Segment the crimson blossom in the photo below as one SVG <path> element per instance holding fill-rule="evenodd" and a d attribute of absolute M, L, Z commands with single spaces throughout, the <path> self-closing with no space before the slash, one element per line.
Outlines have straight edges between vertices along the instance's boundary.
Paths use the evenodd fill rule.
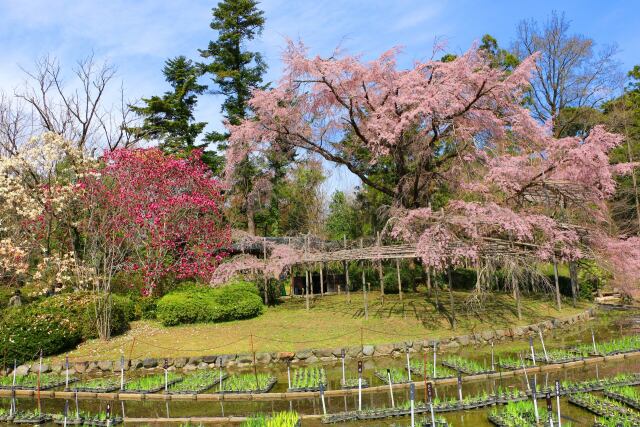
<path fill-rule="evenodd" d="M 290 42 L 284 55 L 285 73 L 276 87 L 254 91 L 250 105 L 255 114 L 238 125 L 227 125 L 231 134 L 226 173 L 229 178 L 244 156 L 271 148 L 307 151 L 348 169 L 370 187 L 386 195 L 392 201 L 393 236 L 416 243 L 425 264 L 438 270 L 467 261 L 478 261 L 496 239 L 525 248 L 536 259 L 570 261 L 593 256 L 604 259 L 611 267 L 627 265 L 624 281 L 639 281 L 640 260 L 632 256 L 638 251 L 622 253 L 613 250 L 621 240 L 610 227 L 607 202 L 615 190 L 614 174 L 628 172 L 634 165 L 610 167 L 607 154 L 622 142 L 620 137 L 596 126 L 587 137 L 554 138 L 547 125 L 536 122 L 525 105 L 536 56 L 528 57 L 510 73 L 494 67 L 484 51 L 474 48 L 450 62 L 429 60 L 401 70 L 396 64 L 397 48 L 371 61 L 337 53 L 330 58 L 308 57 L 305 46 Z M 626 239 L 625 246 L 636 242 Z"/>
<path fill-rule="evenodd" d="M 200 158 L 202 153 L 195 151 L 186 158 L 165 154 L 157 148 L 144 149 L 120 149 L 104 154 L 100 167 L 87 174 L 82 183 L 86 213 L 83 228 L 84 234 L 98 236 L 93 239 L 102 253 L 122 253 L 121 264 L 124 270 L 142 272 L 146 286 L 144 292 L 150 293 L 160 280 L 168 276 L 179 278 L 201 278 L 207 281 L 224 257 L 230 241 L 230 228 L 225 222 L 221 211 L 222 199 L 220 185 Z"/>

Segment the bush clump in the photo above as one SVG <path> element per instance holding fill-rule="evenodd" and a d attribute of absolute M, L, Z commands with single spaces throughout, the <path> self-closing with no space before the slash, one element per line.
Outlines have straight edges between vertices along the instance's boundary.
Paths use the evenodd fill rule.
<path fill-rule="evenodd" d="M 38 302 L 17 307 L 12 307 L 4 311 L 0 320 L 0 350 L 7 361 L 16 360 L 20 363 L 35 359 L 41 350 L 44 356 L 53 355 L 73 348 L 83 340 L 97 337 L 97 332 L 95 320 L 95 295 L 87 292 L 75 292 L 62 294 L 50 297 Z M 133 306 L 129 298 L 118 296 L 112 296 L 112 312 L 111 328 L 112 336 L 128 330 L 130 317 L 133 312 Z"/>
<path fill-rule="evenodd" d="M 231 283 L 221 288 L 215 289 L 191 284 L 183 286 L 177 290 L 166 295 L 158 300 L 156 308 L 157 318 L 166 326 L 172 326 L 180 324 L 203 322 L 218 322 L 251 318 L 260 315 L 264 308 L 262 300 L 258 293 L 256 286 L 252 283 L 239 281 Z"/>

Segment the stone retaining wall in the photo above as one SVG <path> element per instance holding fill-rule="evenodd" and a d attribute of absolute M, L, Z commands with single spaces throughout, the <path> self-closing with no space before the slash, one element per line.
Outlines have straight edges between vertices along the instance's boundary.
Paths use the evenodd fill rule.
<path fill-rule="evenodd" d="M 353 346 L 344 348 L 347 358 L 362 358 L 392 356 L 403 353 L 406 347 L 411 352 L 419 352 L 426 346 L 432 347 L 435 341 L 439 350 L 454 350 L 460 347 L 470 345 L 483 345 L 493 342 L 518 339 L 543 331 L 568 327 L 580 321 L 587 320 L 594 315 L 595 308 L 569 317 L 554 319 L 527 326 L 521 326 L 500 330 L 487 330 L 479 333 L 432 340 L 419 340 L 373 345 Z M 180 369 L 184 371 L 189 371 L 211 367 L 217 367 L 219 362 L 228 367 L 238 367 L 251 366 L 254 357 L 249 353 L 235 354 L 169 358 L 152 358 L 125 360 L 124 370 L 149 370 L 163 367 L 166 360 L 170 370 Z M 292 364 L 340 361 L 342 348 L 325 349 L 309 349 L 290 352 L 256 353 L 256 363 L 262 365 L 291 362 Z M 120 361 L 70 361 L 70 374 L 92 373 L 98 375 L 120 370 Z M 23 375 L 38 371 L 38 363 L 17 366 L 16 375 Z M 42 365 L 42 372 L 61 373 L 64 369 L 62 362 Z"/>

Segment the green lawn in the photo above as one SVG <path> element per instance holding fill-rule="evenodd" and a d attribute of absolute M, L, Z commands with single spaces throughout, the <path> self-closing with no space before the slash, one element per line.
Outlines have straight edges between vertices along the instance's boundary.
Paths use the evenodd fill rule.
<path fill-rule="evenodd" d="M 306 311 L 304 298 L 289 299 L 275 307 L 267 308 L 262 316 L 254 319 L 215 324 L 201 324 L 165 327 L 154 321 L 134 321 L 130 331 L 107 342 L 95 340 L 84 343 L 75 350 L 68 353 L 70 357 L 85 360 L 117 360 L 123 353 L 127 358 L 168 357 L 251 352 L 251 339 L 257 352 L 291 351 L 309 348 L 336 348 L 363 344 L 372 344 L 405 341 L 413 338 L 428 339 L 521 325 L 529 324 L 551 318 L 568 316 L 586 309 L 588 304 L 583 303 L 574 308 L 566 304 L 562 312 L 558 312 L 551 301 L 523 297 L 522 320 L 516 318 L 514 301 L 509 295 L 491 294 L 484 302 L 483 308 L 469 302 L 470 293 L 454 292 L 458 326 L 456 332 L 451 329 L 449 321 L 449 301 L 447 292 L 440 292 L 440 310 L 436 310 L 434 299 L 423 294 L 407 293 L 402 302 L 397 295 L 386 295 L 383 305 L 378 291 L 368 294 L 369 319 L 364 318 L 363 293 L 352 293 L 350 304 L 345 294 L 317 297 L 312 301 L 310 310 Z M 65 355 L 54 358 L 59 360 Z"/>

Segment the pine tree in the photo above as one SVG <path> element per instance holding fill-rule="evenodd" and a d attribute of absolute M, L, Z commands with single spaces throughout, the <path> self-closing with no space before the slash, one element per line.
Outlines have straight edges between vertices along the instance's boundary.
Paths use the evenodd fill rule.
<path fill-rule="evenodd" d="M 226 120 L 231 124 L 238 125 L 248 114 L 248 103 L 253 89 L 264 87 L 262 77 L 266 69 L 266 65 L 260 53 L 247 50 L 245 44 L 261 34 L 265 22 L 262 11 L 257 8 L 258 1 L 253 0 L 223 0 L 212 10 L 213 18 L 209 26 L 219 35 L 216 40 L 210 41 L 206 49 L 200 50 L 200 55 L 211 62 L 200 65 L 204 72 L 211 75 L 214 86 L 213 93 L 224 96 L 222 112 Z M 257 207 L 249 201 L 253 192 L 255 183 L 264 172 L 256 160 L 246 158 L 236 170 L 233 186 L 229 194 L 231 209 L 235 212 L 227 212 L 231 218 L 238 218 L 239 225 L 245 225 L 250 234 L 255 234 Z M 228 133 L 213 131 L 206 135 L 205 140 L 217 143 L 220 150 L 225 150 Z"/>
<path fill-rule="evenodd" d="M 261 34 L 265 22 L 262 11 L 257 8 L 258 1 L 252 0 L 222 0 L 213 11 L 213 20 L 209 26 L 219 34 L 217 40 L 210 42 L 207 48 L 199 51 L 202 57 L 212 61 L 207 64 L 203 64 L 204 71 L 210 74 L 215 85 L 214 94 L 224 95 L 225 99 L 222 105 L 222 111 L 226 119 L 232 124 L 239 124 L 242 119 L 246 117 L 250 97 L 253 89 L 262 87 L 262 77 L 266 69 L 266 65 L 260 53 L 250 51 L 245 49 L 246 43 Z M 206 135 L 209 141 L 221 142 L 227 139 L 228 134 L 217 132 L 212 132 Z"/>
<path fill-rule="evenodd" d="M 149 140 L 160 140 L 159 148 L 168 153 L 188 155 L 193 149 L 204 149 L 206 144 L 197 144 L 197 139 L 204 129 L 206 122 L 196 122 L 194 116 L 194 110 L 197 104 L 197 96 L 203 93 L 207 87 L 198 83 L 197 79 L 201 74 L 198 66 L 183 56 L 167 60 L 162 71 L 166 81 L 171 85 L 171 90 L 166 92 L 161 96 L 154 96 L 142 99 L 144 105 L 131 107 L 133 111 L 143 118 L 143 125 L 129 130 L 139 137 Z M 214 169 L 218 168 L 221 162 L 216 153 L 204 151 L 203 160 Z"/>

